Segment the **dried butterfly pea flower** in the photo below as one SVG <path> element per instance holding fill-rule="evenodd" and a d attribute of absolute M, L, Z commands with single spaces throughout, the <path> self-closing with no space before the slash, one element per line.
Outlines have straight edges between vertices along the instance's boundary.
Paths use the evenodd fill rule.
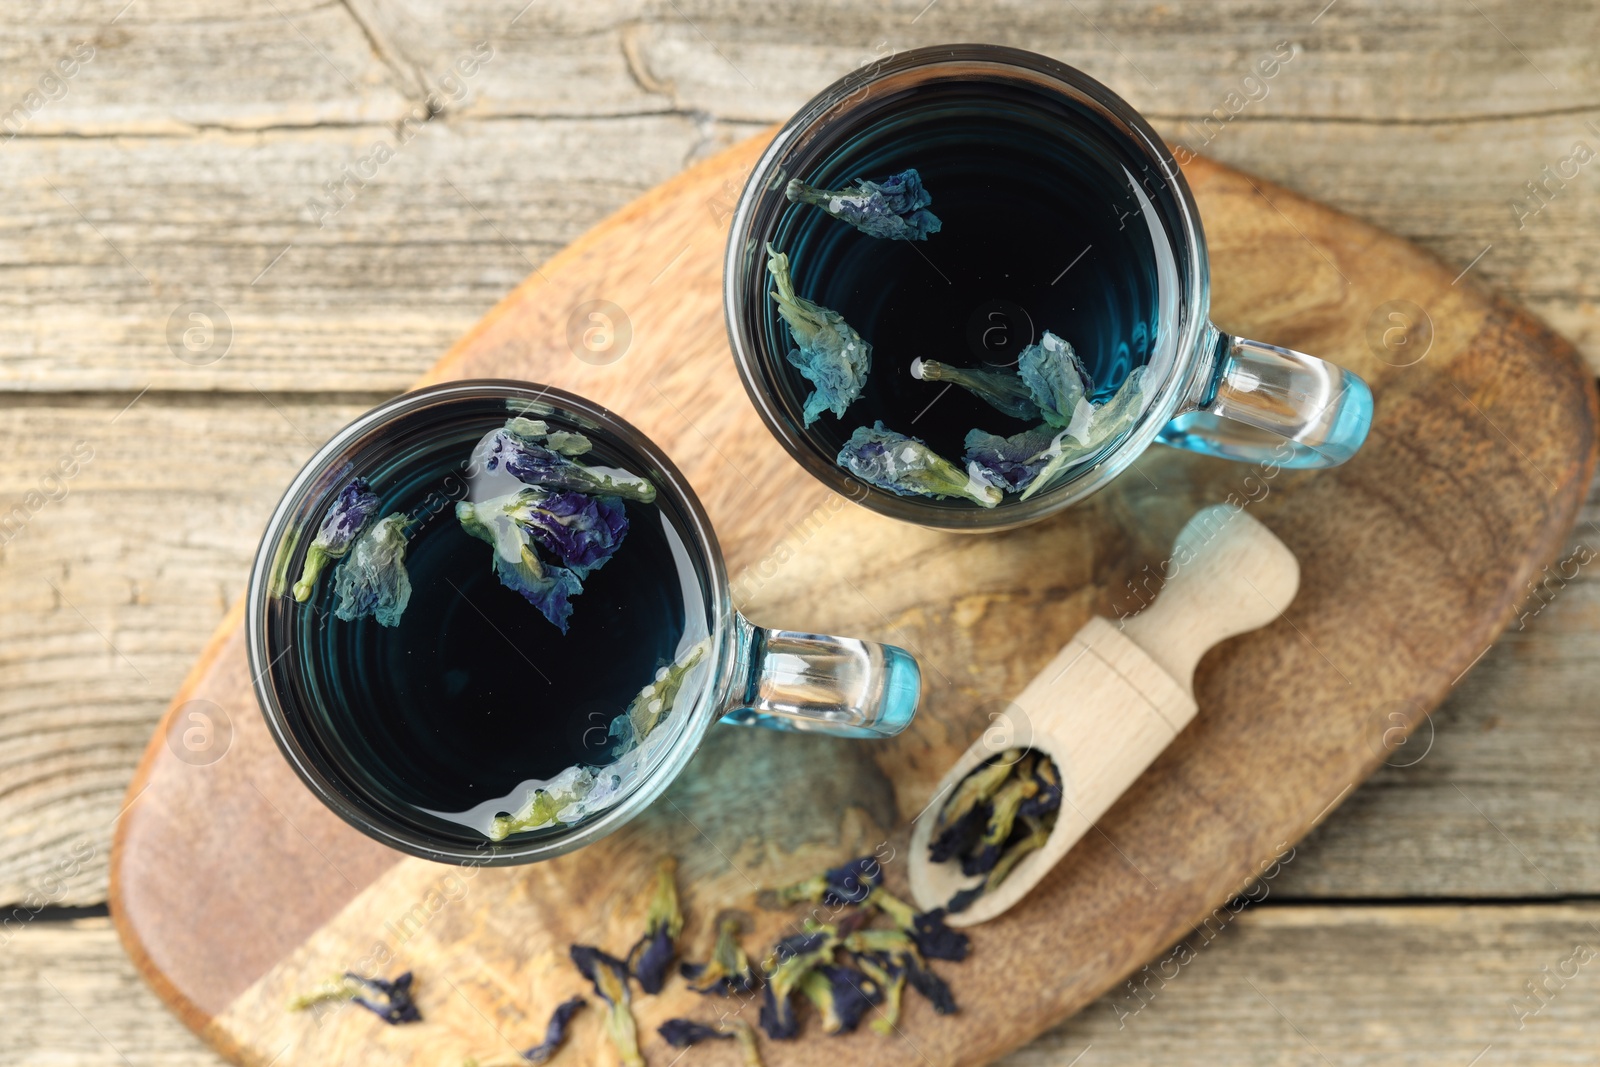
<path fill-rule="evenodd" d="M 764 988 L 759 1020 L 762 1029 L 774 1040 L 792 1039 L 799 1034 L 798 1019 L 794 1011 L 792 998 L 806 974 L 819 965 L 832 962 L 839 943 L 836 931 L 825 926 L 780 940 L 775 948 L 776 965 L 771 970 Z"/>
<path fill-rule="evenodd" d="M 592 443 L 588 437 L 580 433 L 558 430 L 552 432 L 544 421 L 515 416 L 504 425 L 507 430 L 531 443 L 538 444 L 566 456 L 573 457 L 586 454 L 592 450 Z"/>
<path fill-rule="evenodd" d="M 371 614 L 380 625 L 392 627 L 398 624 L 411 594 L 411 585 L 405 566 L 408 528 L 413 520 L 403 513 L 394 513 L 382 519 L 358 536 L 335 576 L 336 605 L 334 615 L 341 620 L 351 621 Z"/>
<path fill-rule="evenodd" d="M 959 386 L 988 403 L 997 410 L 1018 419 L 1035 420 L 1041 418 L 1041 410 L 1028 387 L 1015 372 L 954 367 L 940 362 L 918 358 L 913 361 L 910 368 L 911 376 L 919 380 L 948 382 Z"/>
<path fill-rule="evenodd" d="M 677 860 L 669 856 L 662 858 L 658 865 L 655 889 L 647 911 L 645 934 L 630 951 L 628 957 L 629 966 L 644 992 L 655 995 L 660 992 L 676 952 L 676 941 L 682 930 L 684 919 L 681 911 L 676 881 Z"/>
<path fill-rule="evenodd" d="M 329 561 L 341 558 L 347 554 L 379 505 L 379 500 L 366 481 L 357 478 L 343 488 L 329 507 L 305 556 L 302 573 L 292 590 L 293 598 L 301 603 L 308 599 L 321 572 Z"/>
<path fill-rule="evenodd" d="M 656 490 L 652 483 L 642 477 L 614 468 L 582 465 L 550 445 L 552 434 L 525 436 L 508 426 L 490 434 L 474 453 L 474 459 L 489 471 L 503 470 L 526 484 L 552 489 L 563 489 L 603 496 L 615 496 L 646 503 L 654 500 Z M 570 436 L 556 439 L 563 447 L 572 448 Z"/>
<path fill-rule="evenodd" d="M 802 902 L 818 902 L 834 908 L 860 904 L 867 900 L 872 888 L 882 882 L 882 866 L 874 856 L 864 856 L 827 870 L 823 874 L 770 892 L 768 896 L 773 906 L 785 906 Z"/>
<path fill-rule="evenodd" d="M 1049 460 L 1023 492 L 1020 499 L 1025 500 L 1050 485 L 1062 470 L 1098 450 L 1134 427 L 1143 409 L 1143 367 L 1135 367 L 1114 395 L 1103 403 L 1091 406 L 1086 422 L 1080 429 L 1078 418 L 1054 441 Z"/>
<path fill-rule="evenodd" d="M 882 992 L 878 1015 L 869 1024 L 869 1028 L 884 1036 L 888 1036 L 896 1030 L 902 1007 L 903 995 L 907 980 L 907 967 L 893 956 L 877 953 L 865 953 L 855 955 L 856 962 L 862 971 L 872 978 Z"/>
<path fill-rule="evenodd" d="M 992 802 L 992 811 L 977 849 L 962 856 L 962 873 L 968 876 L 987 873 L 994 868 L 1006 843 L 1010 837 L 1017 812 L 1023 802 L 1038 793 L 1040 787 L 1039 782 L 1030 776 L 1010 779 L 995 795 Z"/>
<path fill-rule="evenodd" d="M 871 347 L 838 313 L 798 296 L 793 286 L 787 254 L 779 253 L 770 243 L 766 246 L 769 257 L 767 266 L 777 288 L 771 295 L 797 346 L 786 358 L 816 389 L 805 401 L 803 412 L 804 424 L 810 427 L 826 409 L 841 418 L 850 404 L 860 396 L 870 367 Z"/>
<path fill-rule="evenodd" d="M 761 1067 L 762 1063 L 754 1034 L 749 1025 L 741 1020 L 727 1020 L 711 1025 L 680 1018 L 667 1020 L 658 1028 L 658 1032 L 668 1044 L 676 1048 L 687 1048 L 707 1040 L 735 1039 L 739 1042 L 746 1067 Z"/>
<path fill-rule="evenodd" d="M 708 963 L 683 962 L 679 971 L 689 982 L 690 988 L 701 994 L 718 994 L 724 997 L 755 992 L 762 979 L 737 939 L 742 923 L 736 915 L 727 915 L 718 919 L 718 933 Z"/>
<path fill-rule="evenodd" d="M 313 989 L 291 999 L 288 1006 L 291 1011 L 304 1010 L 316 1004 L 332 1000 L 349 1000 L 369 1010 L 391 1025 L 421 1021 L 422 1017 L 412 995 L 413 974 L 408 970 L 392 980 L 365 977 L 348 972 L 324 982 Z"/>
<path fill-rule="evenodd" d="M 799 989 L 821 1013 L 824 1032 L 831 1034 L 847 1033 L 856 1030 L 867 1011 L 882 1000 L 882 989 L 863 972 L 839 964 L 819 964 L 803 976 Z"/>
<path fill-rule="evenodd" d="M 523 1059 L 531 1063 L 540 1064 L 544 1063 L 560 1049 L 566 1040 L 568 1026 L 572 1018 L 587 1002 L 582 996 L 576 996 L 562 1003 L 554 1009 L 547 1025 L 545 1037 L 541 1043 L 526 1050 L 522 1054 Z"/>
<path fill-rule="evenodd" d="M 1025 347 L 1018 358 L 1018 370 L 1021 380 L 1036 403 L 1045 422 L 1059 429 L 1068 427 L 1079 415 L 1080 407 L 1087 404 L 1087 386 L 1090 376 L 1072 346 L 1047 329 L 1038 341 Z"/>
<path fill-rule="evenodd" d="M 1033 775 L 1039 784 L 1038 792 L 1026 799 L 1018 809 L 1018 817 L 1040 819 L 1059 811 L 1062 800 L 1062 788 L 1058 771 L 1052 759 L 1041 753 L 1033 769 Z"/>
<path fill-rule="evenodd" d="M 494 546 L 493 569 L 501 583 L 524 597 L 565 634 L 572 610 L 571 598 L 582 592 L 580 572 L 585 574 L 607 561 L 627 531 L 626 518 L 610 522 L 600 520 L 598 504 L 577 493 L 549 493 L 537 487 L 482 502 L 459 501 L 456 506 L 457 519 L 465 532 Z M 561 527 L 560 516 L 549 510 L 550 501 L 569 498 L 596 504 L 584 520 L 585 509 L 581 503 L 558 504 L 559 510 L 576 516 L 573 529 L 563 529 L 561 545 L 577 558 L 592 561 L 573 569 L 543 564 L 534 546 L 550 536 L 533 520 Z"/>
<path fill-rule="evenodd" d="M 513 834 L 573 821 L 583 813 L 571 809 L 580 808 L 596 789 L 598 782 L 594 771 L 586 766 L 569 767 L 542 787 L 531 791 L 522 807 L 516 813 L 495 817 L 487 834 L 490 840 L 499 841 Z"/>
<path fill-rule="evenodd" d="M 933 1004 L 938 1014 L 954 1014 L 956 1005 L 949 988 L 938 975 L 923 965 L 923 957 L 927 954 L 920 950 L 917 941 L 902 930 L 862 930 L 845 939 L 842 946 L 860 961 L 870 959 L 882 967 L 890 963 L 903 970 L 906 981 Z"/>
<path fill-rule="evenodd" d="M 671 712 L 691 671 L 711 648 L 709 636 L 695 643 L 672 664 L 659 668 L 652 682 L 643 687 L 630 703 L 624 714 L 612 722 L 610 729 L 611 734 L 618 737 L 622 747 L 631 747 L 644 741 Z"/>
<path fill-rule="evenodd" d="M 590 981 L 596 994 L 607 1004 L 604 1028 L 625 1067 L 644 1067 L 644 1061 L 638 1047 L 637 1026 L 631 1011 L 631 993 L 628 983 L 628 969 L 625 963 L 592 946 L 574 945 L 569 950 L 572 961 L 582 975 Z"/>
<path fill-rule="evenodd" d="M 975 465 L 987 480 L 1005 490 L 1020 491 L 1027 488 L 1055 455 L 1062 432 L 1045 425 L 1004 437 L 976 429 L 970 430 L 965 439 L 963 460 L 970 466 Z"/>
<path fill-rule="evenodd" d="M 870 236 L 887 239 L 922 240 L 941 229 L 942 221 L 927 208 L 933 198 L 922 186 L 919 172 L 913 167 L 877 182 L 860 179 L 843 189 L 830 191 L 816 188 L 794 179 L 786 186 L 786 196 L 790 201 L 818 206 L 835 218 L 851 225 Z"/>
<path fill-rule="evenodd" d="M 1006 847 L 984 881 L 982 891 L 986 893 L 994 890 L 1006 879 L 1019 861 L 1027 855 L 1043 847 L 1049 838 L 1052 828 L 1036 820 L 1028 819 L 1025 824 L 1028 828 L 1025 836 L 1013 839 Z"/>
<path fill-rule="evenodd" d="M 609 496 L 592 497 L 573 491 L 546 492 L 539 489 L 529 489 L 518 493 L 507 509 L 508 516 L 531 533 L 532 538 L 581 578 L 598 569 L 611 558 L 627 534 L 629 525 L 624 506 L 620 498 Z"/>
<path fill-rule="evenodd" d="M 1023 754 L 1022 749 L 1008 749 L 973 770 L 956 786 L 936 817 L 933 849 L 940 849 L 940 838 L 954 825 L 970 818 L 973 812 L 985 804 L 1012 775 Z M 942 858 L 934 858 L 934 862 L 942 862 Z M 957 849 L 952 855 L 966 850 Z"/>
<path fill-rule="evenodd" d="M 1001 490 L 987 479 L 975 465 L 970 465 L 966 471 L 935 453 L 921 441 L 886 428 L 880 420 L 874 427 L 859 426 L 840 450 L 836 463 L 863 481 L 902 496 L 961 497 L 985 507 L 994 507 L 1003 499 Z"/>

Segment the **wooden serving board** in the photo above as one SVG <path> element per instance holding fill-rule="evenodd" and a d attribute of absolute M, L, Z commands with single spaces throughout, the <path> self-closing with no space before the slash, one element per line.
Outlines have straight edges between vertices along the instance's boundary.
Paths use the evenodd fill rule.
<path fill-rule="evenodd" d="M 877 852 L 903 894 L 906 831 L 949 763 L 1090 615 L 1134 608 L 1183 522 L 1201 505 L 1237 497 L 1297 553 L 1304 578 L 1285 618 L 1219 646 L 1199 666 L 1197 719 L 1026 901 L 974 931 L 971 959 L 941 966 L 963 1009 L 941 1018 L 911 994 L 898 1036 L 824 1037 L 813 1022 L 802 1041 L 763 1044 L 768 1064 L 978 1064 L 1002 1054 L 1089 1002 L 1188 932 L 1312 827 L 1382 760 L 1392 712 L 1416 723 L 1495 639 L 1572 525 L 1595 461 L 1595 386 L 1568 342 L 1397 238 L 1204 159 L 1187 167 L 1211 240 L 1216 321 L 1227 330 L 1316 353 L 1357 370 L 1375 387 L 1377 422 L 1362 454 L 1334 472 L 1270 472 L 1155 447 L 1107 491 L 1050 520 L 1010 533 L 963 537 L 896 524 L 829 494 L 789 459 L 758 422 L 728 357 L 720 302 L 723 249 L 732 202 L 767 139 L 762 136 L 704 163 L 629 205 L 536 272 L 445 356 L 425 380 L 505 376 L 560 385 L 611 406 L 659 442 L 693 482 L 719 532 L 740 602 L 756 621 L 894 641 L 919 655 L 928 682 L 917 724 L 895 741 L 859 742 L 719 727 L 667 796 L 624 830 L 579 853 L 530 868 L 462 870 L 398 856 L 351 830 L 314 800 L 273 747 L 254 703 L 237 609 L 201 657 L 144 757 L 116 830 L 110 899 L 119 930 L 139 969 L 187 1024 L 238 1063 L 428 1065 L 501 1057 L 538 1042 L 550 1007 L 582 987 L 564 956 L 573 941 L 623 951 L 639 934 L 647 872 L 665 850 L 681 858 L 688 953 L 701 959 L 714 913 L 850 855 Z M 391 1028 L 353 1007 L 320 1016 L 285 1012 L 288 995 L 333 971 L 416 972 L 424 1024 Z M 589 300 L 623 308 L 633 332 L 620 360 L 600 366 L 574 358 L 568 326 Z M 1400 368 L 1374 355 L 1392 300 L 1427 309 L 1433 334 L 1424 359 Z M 705 1018 L 722 1005 L 674 986 L 635 1002 L 650 1063 L 674 1061 L 653 1027 L 674 1014 Z M 227 725 L 225 754 L 207 763 L 180 744 L 196 709 Z M 580 1015 L 566 1060 L 612 1062 L 593 1011 Z M 751 950 L 767 945 L 787 917 L 760 912 Z M 738 1053 L 720 1044 L 691 1053 L 698 1063 L 733 1064 Z"/>

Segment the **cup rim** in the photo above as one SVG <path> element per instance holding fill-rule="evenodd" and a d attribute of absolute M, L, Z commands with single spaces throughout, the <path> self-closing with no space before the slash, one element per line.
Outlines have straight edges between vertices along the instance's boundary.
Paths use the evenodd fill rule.
<path fill-rule="evenodd" d="M 688 481 L 663 450 L 631 424 L 600 405 L 556 387 L 510 379 L 471 379 L 434 384 L 403 393 L 365 412 L 336 433 L 307 460 L 286 489 L 267 524 L 255 556 L 248 587 L 245 614 L 248 663 L 257 702 L 276 745 L 301 780 L 324 805 L 360 832 L 398 851 L 432 861 L 473 866 L 504 866 L 534 862 L 573 851 L 615 831 L 655 800 L 675 780 L 699 746 L 733 684 L 737 666 L 736 631 L 725 563 L 711 523 Z M 417 828 L 356 801 L 309 756 L 308 747 L 291 730 L 270 676 L 275 662 L 268 659 L 266 621 L 280 545 L 294 514 L 342 459 L 349 446 L 375 428 L 442 401 L 478 399 L 524 399 L 549 404 L 595 422 L 639 454 L 658 472 L 657 492 L 669 492 L 690 525 L 691 550 L 698 553 L 707 580 L 713 657 L 709 677 L 694 707 L 683 714 L 677 738 L 658 757 L 653 769 L 619 802 L 567 834 L 519 844 L 487 841 L 470 846 L 443 842 Z"/>
<path fill-rule="evenodd" d="M 1183 173 L 1163 140 L 1136 110 L 1108 87 L 1082 71 L 1046 56 L 1009 46 L 971 43 L 922 47 L 896 53 L 847 74 L 813 97 L 777 131 L 744 184 L 733 215 L 724 259 L 723 286 L 724 317 L 733 358 L 746 393 L 770 432 L 799 464 L 829 488 L 881 514 L 931 528 L 959 531 L 999 531 L 1032 523 L 1060 511 L 1097 491 L 1133 462 L 1192 397 L 1210 362 L 1206 358 L 1209 323 L 1209 261 L 1199 212 Z M 745 336 L 740 302 L 744 294 L 741 262 L 750 239 L 757 203 L 786 153 L 857 93 L 876 82 L 914 71 L 948 65 L 984 66 L 1000 74 L 1019 72 L 1050 80 L 1121 126 L 1159 173 L 1173 196 L 1188 254 L 1178 268 L 1185 290 L 1172 370 L 1132 431 L 1085 473 L 1028 501 L 1007 500 L 992 509 L 943 507 L 915 497 L 903 497 L 861 481 L 821 455 L 802 434 L 795 432 L 763 385 L 759 342 Z"/>

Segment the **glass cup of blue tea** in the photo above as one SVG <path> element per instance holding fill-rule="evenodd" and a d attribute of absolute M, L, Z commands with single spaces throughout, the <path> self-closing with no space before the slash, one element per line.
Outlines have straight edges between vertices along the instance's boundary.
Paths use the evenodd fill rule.
<path fill-rule="evenodd" d="M 1034 53 L 986 45 L 959 45 L 902 52 L 850 74 L 811 101 L 777 133 L 744 188 L 734 216 L 725 263 L 725 309 L 732 350 L 746 389 L 770 430 L 799 462 L 826 484 L 891 517 L 953 529 L 1001 529 L 1052 514 L 1106 485 L 1154 440 L 1220 457 L 1292 468 L 1329 467 L 1351 459 L 1366 437 L 1372 414 L 1372 394 L 1360 377 L 1309 355 L 1227 334 L 1209 322 L 1209 268 L 1199 213 L 1172 154 L 1146 122 L 1111 90 L 1073 68 Z"/>
<path fill-rule="evenodd" d="M 396 849 L 438 861 L 507 864 L 538 860 L 579 847 L 619 827 L 658 796 L 684 767 L 712 724 L 719 721 L 866 738 L 896 735 L 913 719 L 921 688 L 918 666 L 902 649 L 870 642 L 756 627 L 732 609 L 725 565 L 705 513 L 683 476 L 653 442 L 599 406 L 558 390 L 509 381 L 470 381 L 429 387 L 383 404 L 337 433 L 296 476 L 269 522 L 255 562 L 247 606 L 247 647 L 257 695 L 278 746 L 313 793 L 352 825 Z"/>

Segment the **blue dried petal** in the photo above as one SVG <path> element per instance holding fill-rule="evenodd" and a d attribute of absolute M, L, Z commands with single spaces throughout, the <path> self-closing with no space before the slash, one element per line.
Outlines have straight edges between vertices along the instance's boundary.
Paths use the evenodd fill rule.
<path fill-rule="evenodd" d="M 568 1026 L 572 1018 L 586 1003 L 584 997 L 578 996 L 565 1001 L 555 1008 L 548 1022 L 544 1040 L 539 1044 L 528 1049 L 522 1053 L 522 1057 L 531 1063 L 540 1064 L 544 1063 L 560 1049 L 566 1040 Z"/>
<path fill-rule="evenodd" d="M 965 911 L 979 898 L 985 893 L 986 889 L 985 885 L 982 884 L 955 892 L 945 906 L 947 913 L 953 914 Z"/>
<path fill-rule="evenodd" d="M 990 808 L 987 802 L 980 802 L 947 824 L 934 835 L 929 848 L 929 861 L 935 863 L 941 863 L 965 854 L 977 844 L 982 836 L 989 817 Z"/>
<path fill-rule="evenodd" d="M 680 972 L 690 983 L 690 988 L 701 994 L 718 994 L 725 997 L 752 992 L 760 986 L 761 977 L 738 941 L 741 923 L 735 915 L 719 919 L 717 936 L 709 961 L 703 964 L 686 962 L 680 966 Z"/>
<path fill-rule="evenodd" d="M 907 977 L 909 984 L 930 1001 L 936 1013 L 942 1015 L 956 1014 L 958 1008 L 950 989 L 943 979 L 930 969 L 924 968 L 912 957 L 908 956 L 903 958 L 907 968 Z"/>
<path fill-rule="evenodd" d="M 493 559 L 494 571 L 502 584 L 522 595 L 564 634 L 568 631 L 570 617 L 572 612 L 571 598 L 582 592 L 582 583 L 572 571 L 558 567 L 544 567 L 542 575 L 534 576 L 526 566 L 510 563 L 497 554 Z"/>
<path fill-rule="evenodd" d="M 833 908 L 860 904 L 867 900 L 872 888 L 881 884 L 883 877 L 883 868 L 875 856 L 864 856 L 837 867 L 828 869 L 824 875 L 826 889 L 821 898 L 822 903 Z"/>
<path fill-rule="evenodd" d="M 1021 498 L 1025 500 L 1051 484 L 1065 467 L 1092 453 L 1133 428 L 1143 410 L 1143 366 L 1133 369 L 1112 397 L 1098 405 L 1085 404 L 1089 411 L 1085 414 L 1081 408 L 1054 443 L 1050 459 L 1024 491 Z"/>
<path fill-rule="evenodd" d="M 379 505 L 379 499 L 365 480 L 357 478 L 342 489 L 326 512 L 304 559 L 302 574 L 292 591 L 295 601 L 303 602 L 308 599 L 321 572 L 329 561 L 343 557 L 366 526 Z"/>
<path fill-rule="evenodd" d="M 411 520 L 404 513 L 395 513 L 384 518 L 360 535 L 336 573 L 335 584 L 336 601 L 335 616 L 348 622 L 371 614 L 380 625 L 392 627 L 398 624 L 411 594 L 411 586 L 405 566 L 407 543 L 406 532 Z"/>
<path fill-rule="evenodd" d="M 630 952 L 633 973 L 643 991 L 650 994 L 659 994 L 664 984 L 668 971 L 676 953 L 676 947 L 672 936 L 663 928 L 641 939 Z"/>
<path fill-rule="evenodd" d="M 975 464 L 987 480 L 1010 491 L 1020 491 L 1026 488 L 1044 468 L 1053 454 L 1051 449 L 1061 432 L 1048 426 L 1042 426 L 1003 437 L 975 429 L 966 434 L 963 460 L 970 465 Z"/>
<path fill-rule="evenodd" d="M 941 229 L 942 221 L 927 209 L 932 199 L 922 185 L 919 172 L 913 167 L 877 182 L 860 179 L 843 189 L 831 191 L 814 188 L 796 179 L 787 184 L 786 195 L 791 202 L 804 203 L 820 207 L 830 215 L 871 236 L 887 239 L 922 240 Z"/>
<path fill-rule="evenodd" d="M 660 992 L 671 964 L 676 954 L 676 939 L 681 932 L 684 921 L 680 906 L 676 883 L 677 861 L 668 855 L 658 865 L 656 884 L 647 913 L 645 934 L 629 953 L 630 967 L 645 993 L 655 994 Z"/>
<path fill-rule="evenodd" d="M 510 427 L 495 431 L 482 449 L 481 460 L 487 471 L 504 470 L 523 483 L 550 489 L 566 489 L 599 495 L 616 496 L 647 503 L 655 499 L 655 487 L 646 479 L 618 469 L 584 466 L 548 445 L 548 434 L 545 443 L 522 435 Z"/>
<path fill-rule="evenodd" d="M 789 994 L 779 998 L 770 985 L 763 990 L 763 1001 L 759 1010 L 758 1021 L 761 1028 L 773 1040 L 788 1040 L 796 1038 L 799 1033 L 798 1019 Z"/>
<path fill-rule="evenodd" d="M 942 907 L 932 911 L 916 914 L 910 934 L 924 958 L 957 961 L 964 960 L 970 951 L 970 941 L 966 934 L 951 928 L 944 921 L 945 911 Z"/>
<path fill-rule="evenodd" d="M 1069 343 L 1047 330 L 1039 341 L 1024 348 L 1018 360 L 1019 374 L 1039 408 L 1045 422 L 1059 429 L 1067 428 L 1075 419 L 1085 417 L 1079 405 L 1088 406 L 1087 392 L 1088 372 Z"/>
<path fill-rule="evenodd" d="M 993 507 L 1003 499 L 1000 488 L 988 480 L 976 465 L 969 465 L 966 471 L 935 453 L 918 439 L 887 429 L 880 420 L 873 427 L 859 426 L 841 449 L 836 460 L 839 465 L 863 481 L 901 496 L 962 497 L 985 507 Z"/>
<path fill-rule="evenodd" d="M 860 971 L 840 965 L 822 964 L 807 973 L 801 984 L 801 989 L 823 1015 L 823 1030 L 829 1034 L 847 1033 L 855 1030 L 868 1010 L 881 1001 L 883 993 L 879 986 Z"/>
<path fill-rule="evenodd" d="M 771 295 L 797 346 L 787 354 L 787 359 L 816 390 L 806 399 L 803 413 L 804 423 L 809 428 L 826 409 L 836 417 L 842 417 L 849 405 L 861 395 L 870 366 L 872 347 L 837 313 L 798 296 L 794 289 L 787 256 L 767 244 L 768 269 L 778 289 Z"/>
<path fill-rule="evenodd" d="M 830 931 L 820 930 L 795 934 L 779 940 L 775 945 L 774 954 L 779 963 L 789 959 L 818 952 L 833 936 Z"/>
<path fill-rule="evenodd" d="M 1030 390 L 1016 372 L 973 368 L 959 368 L 935 361 L 918 358 L 913 361 L 910 368 L 911 376 L 919 380 L 948 382 L 959 386 L 986 402 L 999 411 L 1012 417 L 1025 420 L 1038 420 L 1041 416 L 1041 411 Z"/>
<path fill-rule="evenodd" d="M 525 527 L 535 541 L 581 578 L 598 569 L 611 558 L 628 532 L 629 525 L 622 499 L 614 496 L 592 497 L 573 491 L 548 492 L 531 488 L 515 495 L 514 503 L 506 508 L 509 518 Z"/>
<path fill-rule="evenodd" d="M 574 945 L 569 948 L 570 957 L 581 974 L 591 982 L 595 992 L 607 1005 L 605 1030 L 625 1067 L 644 1067 L 644 1061 L 638 1048 L 636 1023 L 631 1012 L 631 993 L 628 983 L 628 969 L 625 963 L 593 946 Z"/>
<path fill-rule="evenodd" d="M 658 1027 L 658 1032 L 669 1045 L 676 1048 L 687 1048 L 707 1040 L 732 1039 L 735 1035 L 731 1032 L 723 1033 L 712 1026 L 682 1018 L 668 1019 Z"/>
<path fill-rule="evenodd" d="M 366 978 L 347 971 L 345 977 L 348 981 L 366 989 L 371 996 L 354 995 L 349 999 L 374 1013 L 391 1025 L 421 1021 L 421 1015 L 412 995 L 413 973 L 407 970 L 392 981 L 376 978 Z"/>

